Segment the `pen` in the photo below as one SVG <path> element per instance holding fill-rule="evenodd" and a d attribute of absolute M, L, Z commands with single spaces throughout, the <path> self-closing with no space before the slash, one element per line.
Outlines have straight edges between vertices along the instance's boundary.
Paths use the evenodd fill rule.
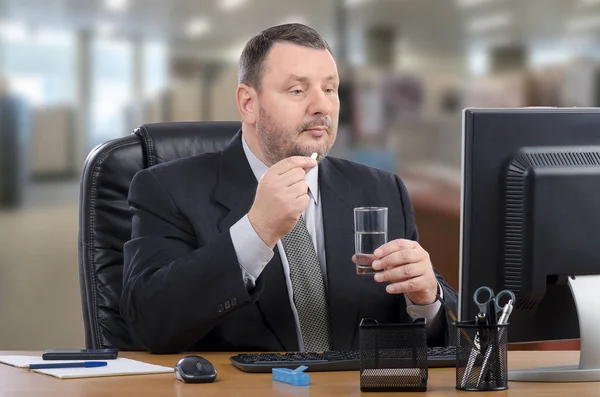
<path fill-rule="evenodd" d="M 493 297 L 489 300 L 488 304 L 488 308 L 487 310 L 488 316 L 487 321 L 488 319 L 488 325 L 496 325 L 498 320 L 496 316 L 495 305 L 496 305 L 496 301 L 494 297 Z"/>
<path fill-rule="evenodd" d="M 500 318 L 497 325 L 503 325 L 507 323 L 511 313 L 513 309 L 512 300 L 509 300 L 507 304 L 504 307 Z M 491 354 L 492 350 L 491 348 L 488 348 L 485 354 L 480 374 L 478 379 L 477 384 L 479 386 L 487 372 L 487 368 Z M 502 327 L 498 333 L 498 341 L 491 344 L 494 346 L 498 345 L 502 339 L 505 331 L 505 327 Z"/>
<path fill-rule="evenodd" d="M 80 367 L 85 368 L 89 368 L 105 366 L 108 364 L 104 361 L 88 361 L 86 362 L 80 362 L 58 363 L 31 364 L 30 364 L 28 369 L 42 369 L 65 368 L 76 368 Z"/>
<path fill-rule="evenodd" d="M 480 328 L 475 335 L 472 345 L 471 351 L 467 362 L 461 383 L 461 387 L 465 387 L 469 378 L 478 355 L 480 354 L 482 347 L 482 334 L 484 330 Z M 485 314 L 479 313 L 476 318 L 475 324 L 478 326 L 485 326 L 487 321 Z"/>
<path fill-rule="evenodd" d="M 448 314 L 452 321 L 457 322 L 458 320 L 456 316 L 451 309 L 447 304 L 441 297 L 440 294 L 437 294 L 436 296 L 437 300 L 439 300 L 441 304 L 446 310 Z"/>
<path fill-rule="evenodd" d="M 441 297 L 438 293 L 437 296 L 436 294 L 437 299 L 446 310 L 449 316 L 453 322 L 457 323 L 458 321 L 457 317 L 451 309 L 447 304 Z M 468 342 L 469 344 L 473 343 L 466 330 L 462 329 L 460 329 L 460 331 Z"/>
<path fill-rule="evenodd" d="M 504 307 L 499 320 L 497 324 L 504 324 L 508 322 L 508 319 L 513 309 L 512 300 L 509 300 L 509 301 Z"/>

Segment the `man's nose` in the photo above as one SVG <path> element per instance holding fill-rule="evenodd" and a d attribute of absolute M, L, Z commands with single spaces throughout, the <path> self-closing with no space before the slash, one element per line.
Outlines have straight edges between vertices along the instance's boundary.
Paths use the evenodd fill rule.
<path fill-rule="evenodd" d="M 320 114 L 325 115 L 329 115 L 331 111 L 332 105 L 330 98 L 328 97 L 326 93 L 319 89 L 320 90 L 316 90 L 311 94 L 309 107 L 308 110 L 311 115 L 318 115 Z"/>

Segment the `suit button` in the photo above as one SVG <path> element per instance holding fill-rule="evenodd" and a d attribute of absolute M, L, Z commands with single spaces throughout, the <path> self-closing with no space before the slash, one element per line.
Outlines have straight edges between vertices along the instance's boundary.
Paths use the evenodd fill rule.
<path fill-rule="evenodd" d="M 224 305 L 226 310 L 229 310 L 231 307 L 231 305 L 229 301 L 226 301 Z"/>
<path fill-rule="evenodd" d="M 224 306 L 221 304 L 219 304 L 218 307 L 218 312 L 221 313 L 224 311 Z"/>
<path fill-rule="evenodd" d="M 234 297 L 231 301 L 231 306 L 233 307 L 237 306 L 237 299 L 235 298 Z"/>

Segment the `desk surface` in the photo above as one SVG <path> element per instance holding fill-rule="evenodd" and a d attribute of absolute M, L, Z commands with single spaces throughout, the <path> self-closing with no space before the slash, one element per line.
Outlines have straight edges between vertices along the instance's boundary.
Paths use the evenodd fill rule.
<path fill-rule="evenodd" d="M 250 374 L 239 371 L 231 365 L 228 359 L 231 353 L 207 353 L 201 355 L 208 359 L 216 366 L 218 372 L 217 381 L 209 384 L 185 384 L 175 379 L 174 374 L 147 375 L 63 380 L 17 368 L 0 364 L 0 397 L 16 397 L 40 395 L 51 397 L 90 396 L 98 397 L 119 395 L 128 396 L 175 396 L 179 397 L 190 396 L 198 397 L 219 396 L 265 396 L 276 395 L 309 396 L 357 396 L 362 394 L 383 395 L 380 393 L 360 393 L 358 371 L 330 372 L 321 372 L 311 373 L 311 385 L 306 387 L 297 387 L 272 381 L 270 374 Z M 487 395 L 498 396 L 562 396 L 575 394 L 579 397 L 600 395 L 600 382 L 593 383 L 532 383 L 510 382 L 508 391 L 484 393 L 474 393 L 479 396 Z M 579 351 L 526 351 L 509 351 L 509 368 L 522 368 L 533 366 L 566 365 L 578 363 Z M 458 394 L 473 394 L 473 392 L 460 392 L 455 389 L 455 369 L 430 369 L 427 394 L 433 396 L 446 396 Z M 120 356 L 166 366 L 173 366 L 182 355 L 153 355 L 142 353 L 124 352 Z M 0 352 L 0 355 L 18 354 L 27 355 L 40 354 L 36 352 Z M 396 393 L 383 393 L 388 396 Z"/>

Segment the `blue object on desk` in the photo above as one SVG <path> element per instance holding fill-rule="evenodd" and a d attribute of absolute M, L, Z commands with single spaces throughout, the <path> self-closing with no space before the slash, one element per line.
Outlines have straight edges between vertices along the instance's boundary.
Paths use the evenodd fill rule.
<path fill-rule="evenodd" d="M 76 367 L 89 368 L 107 366 L 107 362 L 103 361 L 88 361 L 86 362 L 80 362 L 60 363 L 30 364 L 28 369 L 48 369 L 69 368 L 78 368 Z"/>
<path fill-rule="evenodd" d="M 272 368 L 272 376 L 273 380 L 297 386 L 306 386 L 310 384 L 310 375 L 302 372 L 308 368 L 307 366 L 301 366 L 293 370 L 285 368 Z"/>

